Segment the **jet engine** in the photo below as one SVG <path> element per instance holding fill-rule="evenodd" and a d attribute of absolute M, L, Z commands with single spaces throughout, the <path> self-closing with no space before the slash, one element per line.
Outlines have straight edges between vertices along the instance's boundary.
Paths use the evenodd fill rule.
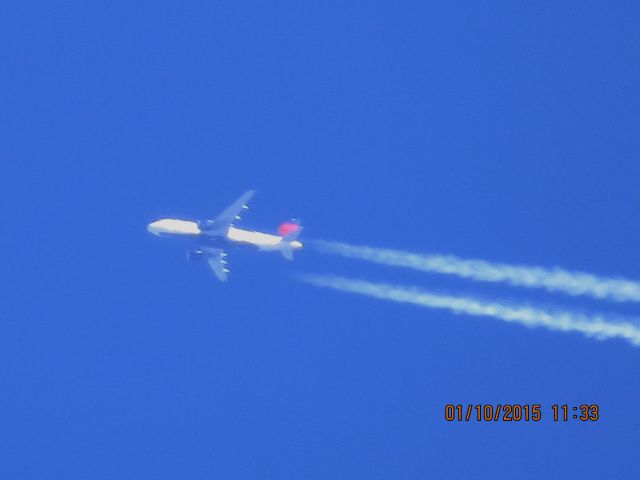
<path fill-rule="evenodd" d="M 205 253 L 203 250 L 199 249 L 193 249 L 195 250 L 188 251 L 187 256 L 188 260 L 193 261 L 199 261 L 204 259 L 205 257 Z"/>

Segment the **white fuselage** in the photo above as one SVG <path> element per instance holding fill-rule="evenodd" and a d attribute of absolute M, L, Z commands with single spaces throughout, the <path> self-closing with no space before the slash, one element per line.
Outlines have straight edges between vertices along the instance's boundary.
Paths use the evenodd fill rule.
<path fill-rule="evenodd" d="M 298 240 L 286 241 L 282 236 L 241 229 L 230 225 L 227 232 L 221 237 L 233 243 L 251 245 L 263 250 L 280 250 L 284 248 L 289 248 L 298 249 L 304 245 Z M 186 236 L 197 237 L 205 234 L 200 229 L 197 222 L 177 219 L 162 219 L 151 223 L 147 226 L 148 231 L 156 235 Z"/>

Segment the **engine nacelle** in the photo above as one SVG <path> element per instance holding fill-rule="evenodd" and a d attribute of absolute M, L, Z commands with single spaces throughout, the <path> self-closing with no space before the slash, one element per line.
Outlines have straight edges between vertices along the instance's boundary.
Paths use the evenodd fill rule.
<path fill-rule="evenodd" d="M 201 260 L 205 259 L 205 253 L 203 250 L 199 249 L 193 249 L 195 250 L 188 251 L 187 256 L 188 260 L 193 261 L 201 261 Z"/>

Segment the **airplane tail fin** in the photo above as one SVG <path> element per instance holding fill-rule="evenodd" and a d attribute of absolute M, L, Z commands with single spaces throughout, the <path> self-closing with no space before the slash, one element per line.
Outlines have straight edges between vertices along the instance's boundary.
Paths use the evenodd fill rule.
<path fill-rule="evenodd" d="M 292 242 L 296 240 L 302 231 L 304 227 L 298 226 L 297 230 L 294 231 L 288 234 L 283 236 L 282 239 L 285 242 Z"/>
<path fill-rule="evenodd" d="M 297 237 L 302 229 L 301 225 L 299 220 L 295 219 L 291 219 L 291 220 L 284 222 L 278 226 L 278 234 L 282 237 L 286 239 L 293 240 Z M 289 238 L 292 234 L 295 234 L 295 237 Z"/>
<path fill-rule="evenodd" d="M 278 232 L 282 238 L 282 246 L 280 250 L 283 256 L 288 260 L 293 260 L 293 253 L 294 247 L 298 248 L 301 246 L 300 242 L 295 242 L 303 229 L 300 223 L 296 218 L 282 224 L 278 228 Z"/>

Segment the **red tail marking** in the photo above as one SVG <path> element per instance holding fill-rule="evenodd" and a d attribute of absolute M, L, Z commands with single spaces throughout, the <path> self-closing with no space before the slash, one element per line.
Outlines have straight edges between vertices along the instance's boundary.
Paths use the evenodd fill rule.
<path fill-rule="evenodd" d="M 300 228 L 299 224 L 288 222 L 283 222 L 278 228 L 278 234 L 283 237 L 298 231 Z"/>

